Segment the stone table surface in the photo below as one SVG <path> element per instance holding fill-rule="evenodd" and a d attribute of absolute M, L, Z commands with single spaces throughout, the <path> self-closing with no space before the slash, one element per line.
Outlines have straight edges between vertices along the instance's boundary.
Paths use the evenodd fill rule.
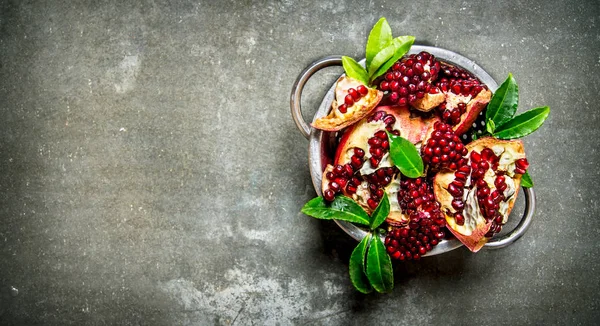
<path fill-rule="evenodd" d="M 595 324 L 600 320 L 599 203 L 600 2 L 596 1 L 334 1 L 0 1 L 0 325 L 219 325 L 510 324 Z M 315 220 L 298 212 L 305 202 L 315 196 L 307 164 L 307 142 L 297 130 L 289 113 L 289 94 L 295 78 L 308 63 L 332 53 L 362 58 L 368 29 L 382 16 L 386 17 L 396 35 L 416 35 L 418 44 L 437 46 L 456 51 L 477 62 L 500 82 L 512 71 L 520 86 L 520 111 L 548 104 L 552 112 L 542 129 L 524 139 L 539 204 L 529 232 L 509 248 L 472 254 L 463 247 L 449 253 L 395 266 L 395 288 L 392 294 L 359 295 L 348 280 L 348 256 L 355 242 L 332 223 Z M 303 101 L 306 118 L 312 117 L 326 90 L 342 70 L 334 66 L 319 73 L 308 84 Z"/>

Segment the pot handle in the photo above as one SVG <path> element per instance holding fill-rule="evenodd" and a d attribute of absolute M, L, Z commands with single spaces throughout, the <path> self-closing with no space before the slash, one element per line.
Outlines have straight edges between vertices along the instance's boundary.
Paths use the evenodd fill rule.
<path fill-rule="evenodd" d="M 513 243 L 523 235 L 527 230 L 531 223 L 533 215 L 535 210 L 536 202 L 535 194 L 532 188 L 522 188 L 525 195 L 525 210 L 524 214 L 516 228 L 514 230 L 502 237 L 493 239 L 486 243 L 484 247 L 488 249 L 494 249 L 503 248 Z"/>
<path fill-rule="evenodd" d="M 296 125 L 305 138 L 309 138 L 311 129 L 310 125 L 306 122 L 302 116 L 300 103 L 303 89 L 309 78 L 315 73 L 323 68 L 335 65 L 342 65 L 342 56 L 329 56 L 320 59 L 312 63 L 303 70 L 298 77 L 293 85 L 290 100 L 291 113 Z"/>

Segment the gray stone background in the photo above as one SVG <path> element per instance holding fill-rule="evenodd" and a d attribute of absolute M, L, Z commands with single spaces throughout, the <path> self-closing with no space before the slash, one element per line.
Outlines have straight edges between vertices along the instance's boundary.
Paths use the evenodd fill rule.
<path fill-rule="evenodd" d="M 599 279 L 599 145 L 600 3 L 596 1 L 221 1 L 0 1 L 0 325 L 108 325 L 221 325 L 510 324 L 594 324 L 600 320 Z M 346 274 L 349 251 L 355 243 L 332 223 L 318 221 L 298 213 L 304 202 L 315 196 L 307 166 L 307 142 L 295 128 L 289 113 L 289 91 L 298 73 L 313 60 L 335 53 L 361 58 L 369 28 L 383 15 L 389 20 L 395 35 L 416 35 L 418 44 L 433 45 L 459 52 L 477 62 L 500 82 L 512 71 L 520 86 L 520 111 L 543 105 L 551 106 L 551 114 L 543 128 L 525 139 L 539 205 L 529 232 L 509 248 L 472 254 L 463 248 L 446 254 L 396 266 L 393 294 L 360 296 L 353 289 Z M 307 119 L 311 117 L 325 92 L 342 69 L 328 68 L 310 80 L 303 102 Z"/>

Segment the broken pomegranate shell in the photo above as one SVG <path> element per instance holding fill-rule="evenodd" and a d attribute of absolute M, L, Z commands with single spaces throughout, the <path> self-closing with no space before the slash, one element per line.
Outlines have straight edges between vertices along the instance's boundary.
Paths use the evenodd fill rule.
<path fill-rule="evenodd" d="M 370 88 L 355 79 L 346 76 L 342 76 L 337 80 L 335 90 L 335 98 L 332 103 L 330 113 L 325 117 L 317 119 L 311 125 L 318 129 L 329 131 L 338 131 L 360 120 L 372 111 L 380 103 L 384 93 L 376 89 Z"/>
<path fill-rule="evenodd" d="M 448 170 L 439 172 L 434 179 L 434 190 L 435 196 L 442 206 L 442 211 L 445 215 L 448 229 L 467 247 L 474 252 L 480 250 L 483 246 L 494 234 L 498 233 L 506 222 L 516 200 L 520 185 L 521 176 L 526 170 L 528 164 L 526 160 L 522 142 L 518 140 L 500 140 L 490 137 L 485 137 L 469 143 L 466 147 L 468 151 L 468 161 L 454 171 Z"/>

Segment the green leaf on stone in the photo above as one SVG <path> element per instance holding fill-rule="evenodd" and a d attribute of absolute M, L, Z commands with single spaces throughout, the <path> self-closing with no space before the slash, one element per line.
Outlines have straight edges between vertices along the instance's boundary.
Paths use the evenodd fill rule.
<path fill-rule="evenodd" d="M 371 62 L 376 55 L 392 41 L 392 33 L 391 28 L 386 19 L 383 16 L 373 27 L 369 34 L 366 46 L 366 66 L 368 67 Z"/>
<path fill-rule="evenodd" d="M 373 287 L 377 292 L 384 293 L 391 292 L 394 284 L 393 275 L 393 270 L 391 260 L 386 250 L 384 245 L 379 237 L 375 236 L 371 242 L 369 248 L 367 255 L 367 259 L 366 272 L 368 279 Z"/>
<path fill-rule="evenodd" d="M 407 53 L 414 42 L 415 38 L 414 36 L 401 36 L 392 40 L 390 44 L 375 55 L 373 59 L 367 67 L 367 69 L 371 82 L 383 74 L 398 60 Z"/>
<path fill-rule="evenodd" d="M 520 138 L 530 134 L 536 130 L 542 125 L 549 115 L 550 109 L 548 106 L 533 109 L 517 116 L 500 126 L 496 130 L 494 136 L 500 139 L 511 139 Z"/>
<path fill-rule="evenodd" d="M 496 91 L 487 107 L 486 114 L 486 120 L 493 120 L 496 126 L 500 126 L 510 120 L 516 112 L 518 104 L 518 87 L 516 82 L 511 73 L 509 73 L 508 77 Z"/>
<path fill-rule="evenodd" d="M 361 82 L 366 85 L 368 85 L 369 78 L 367 72 L 363 66 L 362 66 L 352 58 L 343 55 L 342 60 L 343 67 L 347 76 L 355 79 Z"/>
<path fill-rule="evenodd" d="M 322 196 L 313 199 L 306 203 L 301 212 L 309 216 L 319 219 L 331 220 L 334 219 L 347 221 L 363 225 L 370 225 L 370 216 L 353 200 L 344 196 L 336 196 L 329 206 Z"/>
<path fill-rule="evenodd" d="M 424 166 L 422 159 L 416 147 L 411 142 L 400 136 L 396 136 L 388 132 L 388 136 L 390 147 L 390 156 L 392 163 L 400 169 L 401 173 L 410 178 L 415 178 L 419 177 L 423 174 Z"/>
<path fill-rule="evenodd" d="M 371 222 L 370 229 L 373 230 L 375 229 L 383 223 L 389 214 L 390 210 L 390 205 L 389 200 L 386 193 L 384 191 L 384 195 L 376 208 L 371 215 Z"/>
<path fill-rule="evenodd" d="M 357 246 L 353 251 L 350 258 L 349 267 L 349 273 L 351 281 L 355 288 L 360 292 L 366 294 L 372 292 L 373 288 L 370 284 L 365 272 L 365 261 L 367 253 L 367 249 L 370 241 L 372 237 L 371 233 L 368 233 Z"/>
<path fill-rule="evenodd" d="M 531 177 L 528 172 L 527 170 L 522 176 L 521 181 L 521 186 L 526 188 L 530 188 L 534 186 L 534 184 Z"/>

